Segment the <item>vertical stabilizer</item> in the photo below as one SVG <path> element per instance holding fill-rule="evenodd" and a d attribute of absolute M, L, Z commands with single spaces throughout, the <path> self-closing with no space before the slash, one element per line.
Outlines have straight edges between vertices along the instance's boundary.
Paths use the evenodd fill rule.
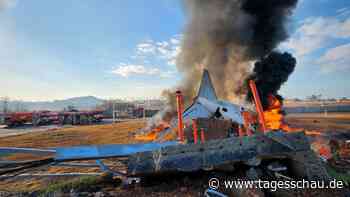
<path fill-rule="evenodd" d="M 213 101 L 217 100 L 217 98 L 215 90 L 210 77 L 208 70 L 204 69 L 200 86 L 197 97 L 202 97 L 207 99 Z"/>

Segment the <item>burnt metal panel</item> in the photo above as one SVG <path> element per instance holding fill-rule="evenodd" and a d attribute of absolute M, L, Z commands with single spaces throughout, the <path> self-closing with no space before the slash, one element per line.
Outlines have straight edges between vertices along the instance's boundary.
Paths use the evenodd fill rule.
<path fill-rule="evenodd" d="M 224 164 L 231 164 L 237 162 L 247 162 L 255 158 L 294 158 L 295 161 L 304 162 L 299 158 L 295 158 L 295 154 L 300 153 L 304 153 L 312 157 L 312 151 L 305 135 L 303 132 L 294 133 L 272 132 L 265 135 L 261 134 L 251 136 L 247 136 L 239 138 L 230 138 L 218 140 L 212 140 L 202 144 L 187 144 L 167 147 L 154 151 L 139 153 L 129 156 L 128 173 L 133 176 L 141 176 L 151 174 L 163 173 L 181 171 L 195 171 L 203 169 L 214 168 Z M 311 178 L 312 171 L 306 176 Z M 321 173 L 321 174 L 317 176 L 326 177 L 326 175 Z M 304 169 L 309 169 L 310 166 L 304 166 Z M 312 161 L 319 159 L 317 158 L 311 158 Z"/>

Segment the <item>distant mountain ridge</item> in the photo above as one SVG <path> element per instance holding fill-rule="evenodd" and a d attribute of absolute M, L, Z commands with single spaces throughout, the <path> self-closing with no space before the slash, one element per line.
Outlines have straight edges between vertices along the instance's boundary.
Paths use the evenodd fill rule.
<path fill-rule="evenodd" d="M 74 97 L 67 99 L 58 100 L 50 101 L 9 101 L 8 103 L 8 107 L 10 110 L 21 111 L 28 110 L 26 111 L 45 110 L 52 110 L 50 111 L 62 110 L 68 107 L 69 106 L 74 106 L 76 109 L 83 110 L 95 109 L 97 105 L 102 105 L 105 101 L 105 100 L 92 96 L 83 96 L 81 97 Z M 4 103 L 2 101 L 0 104 L 0 110 L 4 109 L 3 108 Z"/>

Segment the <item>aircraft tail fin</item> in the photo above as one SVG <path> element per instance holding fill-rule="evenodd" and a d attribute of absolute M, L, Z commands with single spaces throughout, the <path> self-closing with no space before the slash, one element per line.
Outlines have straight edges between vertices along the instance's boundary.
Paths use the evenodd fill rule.
<path fill-rule="evenodd" d="M 208 70 L 204 69 L 200 86 L 197 97 L 203 97 L 209 100 L 213 100 L 211 101 L 217 100 L 217 98 L 215 90 L 210 77 Z"/>

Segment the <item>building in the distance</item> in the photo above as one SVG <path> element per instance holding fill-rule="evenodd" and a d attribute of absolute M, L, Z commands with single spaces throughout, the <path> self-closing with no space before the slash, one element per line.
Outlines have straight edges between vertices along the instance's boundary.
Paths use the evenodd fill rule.
<path fill-rule="evenodd" d="M 133 118 L 134 114 L 134 110 L 136 107 L 133 103 L 125 102 L 116 102 L 112 104 L 113 110 L 113 119 L 122 119 Z"/>
<path fill-rule="evenodd" d="M 164 108 L 165 104 L 165 102 L 161 100 L 143 100 L 131 101 L 113 100 L 109 100 L 104 103 L 102 107 L 104 110 L 104 116 L 107 117 L 112 118 L 115 120 L 121 119 L 140 118 L 146 118 L 151 117 Z"/>

